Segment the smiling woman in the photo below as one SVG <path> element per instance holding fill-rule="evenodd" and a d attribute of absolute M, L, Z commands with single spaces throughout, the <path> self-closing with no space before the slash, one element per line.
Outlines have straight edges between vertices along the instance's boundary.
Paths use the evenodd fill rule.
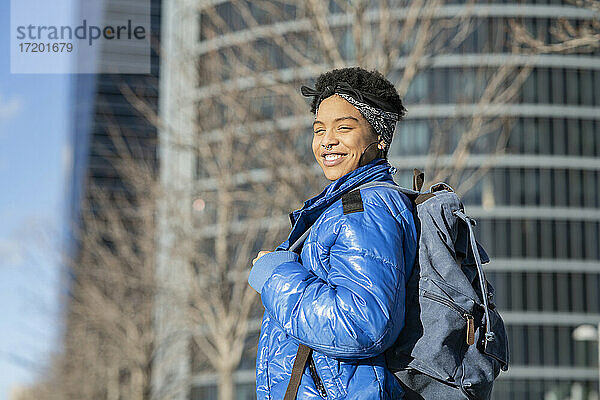
<path fill-rule="evenodd" d="M 303 208 L 292 213 L 293 228 L 287 240 L 273 251 L 261 251 L 253 261 L 248 283 L 260 293 L 265 308 L 257 353 L 256 387 L 258 400 L 277 399 L 400 399 L 404 396 L 399 381 L 386 366 L 384 353 L 395 341 L 404 324 L 405 278 L 410 275 L 416 254 L 416 229 L 411 201 L 402 193 L 386 185 L 395 185 L 391 175 L 394 170 L 386 159 L 396 123 L 404 115 L 405 110 L 394 86 L 376 71 L 367 71 L 361 68 L 345 68 L 327 72 L 318 78 L 315 89 L 302 86 L 302 94 L 314 97 L 310 110 L 314 113 L 312 150 L 316 160 L 331 183 L 318 195 L 306 201 Z M 384 183 L 366 187 L 366 183 Z"/>

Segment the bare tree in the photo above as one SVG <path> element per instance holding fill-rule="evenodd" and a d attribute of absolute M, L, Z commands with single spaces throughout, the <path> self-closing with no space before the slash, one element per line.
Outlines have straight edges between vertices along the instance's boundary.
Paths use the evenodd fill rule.
<path fill-rule="evenodd" d="M 155 273 L 155 251 L 154 230 L 156 201 L 158 188 L 153 165 L 140 156 L 136 138 L 127 136 L 114 122 L 108 130 L 111 139 L 107 148 L 98 150 L 105 154 L 105 160 L 115 173 L 114 184 L 89 180 L 86 196 L 81 207 L 81 221 L 75 228 L 78 250 L 68 262 L 71 267 L 72 279 L 68 284 L 69 295 L 66 327 L 69 332 L 64 343 L 66 357 L 61 361 L 64 398 L 144 399 L 148 397 L 154 340 L 153 317 L 153 297 L 156 290 Z"/>
<path fill-rule="evenodd" d="M 564 54 L 569 53 L 591 53 L 600 48 L 600 1 L 594 0 L 568 0 L 572 5 L 589 11 L 589 15 L 593 18 L 578 22 L 564 18 L 558 19 L 548 32 L 533 32 L 522 23 L 516 20 L 511 20 L 510 23 L 514 42 L 520 45 L 523 50 L 531 52 L 535 54 L 552 53 L 560 53 Z"/>
<path fill-rule="evenodd" d="M 86 399 L 147 399 L 150 395 L 150 380 L 155 343 L 155 332 L 153 320 L 154 300 L 158 287 L 155 277 L 155 223 L 156 203 L 160 188 L 156 173 L 156 165 L 151 156 L 152 148 L 133 133 L 115 122 L 114 116 L 107 112 L 102 115 L 106 128 L 106 142 L 92 141 L 94 147 L 90 152 L 103 160 L 104 176 L 87 176 L 77 219 L 71 222 L 69 242 L 66 246 L 62 240 L 64 229 L 54 231 L 44 230 L 38 241 L 44 248 L 46 254 L 62 266 L 64 272 L 58 289 L 64 306 L 62 348 L 51 357 L 37 384 L 21 391 L 16 397 L 23 400 Z"/>

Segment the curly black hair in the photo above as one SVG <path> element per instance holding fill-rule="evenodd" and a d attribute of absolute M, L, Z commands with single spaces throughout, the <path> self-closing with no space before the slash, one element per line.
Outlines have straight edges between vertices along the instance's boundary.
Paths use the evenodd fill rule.
<path fill-rule="evenodd" d="M 369 71 L 359 67 L 349 67 L 332 70 L 324 73 L 318 77 L 314 88 L 319 92 L 324 91 L 320 99 L 325 99 L 333 94 L 333 88 L 337 82 L 346 81 L 353 87 L 374 95 L 391 104 L 399 115 L 401 120 L 405 116 L 406 111 L 396 89 L 392 83 L 376 70 Z M 318 98 L 314 96 L 311 105 L 311 112 L 314 114 L 316 110 Z M 325 89 L 331 85 L 327 90 Z"/>

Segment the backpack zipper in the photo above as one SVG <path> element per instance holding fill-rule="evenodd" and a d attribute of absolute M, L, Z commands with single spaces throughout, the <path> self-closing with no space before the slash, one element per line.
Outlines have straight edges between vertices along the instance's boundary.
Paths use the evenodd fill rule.
<path fill-rule="evenodd" d="M 427 291 L 423 291 L 423 296 L 425 297 L 443 304 L 453 309 L 461 314 L 466 320 L 467 325 L 466 334 L 466 344 L 470 345 L 474 344 L 475 338 L 475 328 L 474 319 L 472 315 L 466 310 L 447 299 Z"/>
<path fill-rule="evenodd" d="M 309 359 L 309 370 L 312 377 L 315 383 L 315 385 L 321 397 L 326 398 L 327 398 L 327 393 L 323 384 L 318 374 L 317 373 L 313 358 L 312 359 L 312 355 Z"/>

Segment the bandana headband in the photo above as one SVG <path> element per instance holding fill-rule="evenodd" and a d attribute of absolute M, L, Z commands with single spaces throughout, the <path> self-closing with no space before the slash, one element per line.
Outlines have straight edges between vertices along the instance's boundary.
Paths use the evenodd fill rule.
<path fill-rule="evenodd" d="M 397 112 L 389 111 L 389 106 L 377 97 L 354 88 L 344 81 L 340 81 L 334 86 L 328 86 L 321 93 L 315 90 L 306 86 L 301 86 L 301 91 L 304 96 L 314 96 L 318 98 L 316 108 L 317 110 L 323 98 L 324 94 L 332 91 L 342 97 L 356 108 L 365 118 L 370 124 L 378 135 L 380 135 L 388 147 L 391 143 L 396 123 L 401 118 Z M 368 102 L 375 105 L 375 106 L 366 103 Z"/>
<path fill-rule="evenodd" d="M 371 125 L 378 135 L 380 135 L 388 148 L 391 143 L 396 123 L 399 119 L 398 114 L 378 109 L 367 104 L 359 102 L 350 96 L 342 93 L 337 94 L 346 100 L 359 110 L 359 111 Z"/>

